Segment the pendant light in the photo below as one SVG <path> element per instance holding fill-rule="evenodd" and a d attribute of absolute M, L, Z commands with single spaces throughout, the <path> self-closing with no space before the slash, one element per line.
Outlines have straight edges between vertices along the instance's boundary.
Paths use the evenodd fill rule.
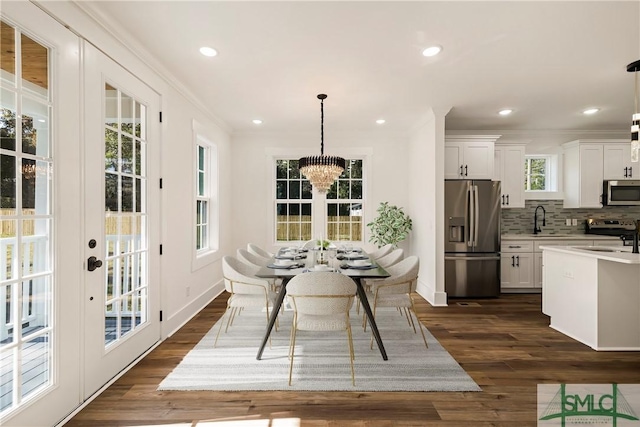
<path fill-rule="evenodd" d="M 639 89 L 638 84 L 638 71 L 640 71 L 640 60 L 628 64 L 627 71 L 635 73 L 634 104 L 634 114 L 632 115 L 631 138 L 631 162 L 638 162 L 640 155 L 640 143 L 639 139 L 640 123 L 640 112 L 638 107 L 640 94 L 638 92 Z"/>
<path fill-rule="evenodd" d="M 321 148 L 319 156 L 312 156 L 304 157 L 299 159 L 299 168 L 301 172 L 320 193 L 325 193 L 346 168 L 346 162 L 344 158 L 333 156 L 324 155 L 324 129 L 323 131 L 324 118 L 323 101 L 327 98 L 327 94 L 320 94 L 316 97 L 321 100 Z"/>

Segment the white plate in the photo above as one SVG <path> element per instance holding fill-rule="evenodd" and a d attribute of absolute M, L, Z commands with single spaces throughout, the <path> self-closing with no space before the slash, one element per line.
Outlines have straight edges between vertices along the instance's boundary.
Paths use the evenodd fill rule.
<path fill-rule="evenodd" d="M 310 270 L 317 271 L 332 271 L 332 268 L 328 267 L 330 266 L 322 265 L 316 265 L 311 268 L 310 269 Z"/>
<path fill-rule="evenodd" d="M 359 260 L 361 261 L 350 261 L 346 263 L 350 266 L 359 267 L 367 267 L 372 265 L 372 262 L 364 260 Z"/>
<path fill-rule="evenodd" d="M 275 265 L 282 266 L 290 266 L 297 263 L 297 262 L 291 259 L 276 259 L 275 261 Z"/>

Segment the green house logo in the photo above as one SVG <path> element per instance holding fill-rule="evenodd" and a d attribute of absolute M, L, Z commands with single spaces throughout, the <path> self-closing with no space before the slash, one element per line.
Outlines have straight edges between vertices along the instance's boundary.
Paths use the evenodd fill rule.
<path fill-rule="evenodd" d="M 560 384 L 557 392 L 543 411 L 539 419 L 541 421 L 556 420 L 564 427 L 568 424 L 596 424 L 617 426 L 619 420 L 637 421 L 640 426 L 640 420 L 630 404 L 620 391 L 617 384 L 611 384 L 611 390 L 603 393 L 585 392 L 568 392 L 565 384 Z"/>

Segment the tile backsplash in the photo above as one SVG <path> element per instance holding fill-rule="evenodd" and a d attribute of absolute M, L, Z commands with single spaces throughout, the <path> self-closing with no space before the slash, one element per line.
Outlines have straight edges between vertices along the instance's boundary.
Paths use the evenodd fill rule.
<path fill-rule="evenodd" d="M 609 206 L 598 209 L 563 209 L 563 200 L 525 200 L 525 208 L 501 209 L 501 234 L 507 234 L 532 233 L 534 228 L 534 213 L 537 206 L 542 206 L 546 211 L 546 226 L 542 226 L 542 209 L 538 210 L 538 224 L 543 233 L 583 234 L 585 230 L 585 223 L 588 218 L 609 219 L 640 219 L 640 206 Z M 578 226 L 566 226 L 566 219 L 578 219 Z"/>

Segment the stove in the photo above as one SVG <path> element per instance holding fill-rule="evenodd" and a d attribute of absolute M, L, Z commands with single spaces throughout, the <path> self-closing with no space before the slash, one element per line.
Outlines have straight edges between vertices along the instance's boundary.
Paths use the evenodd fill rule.
<path fill-rule="evenodd" d="M 629 240 L 633 240 L 633 235 L 636 228 L 636 223 L 634 220 L 626 219 L 595 219 L 591 218 L 586 221 L 586 233 L 589 234 L 602 235 L 620 237 L 625 243 Z"/>

